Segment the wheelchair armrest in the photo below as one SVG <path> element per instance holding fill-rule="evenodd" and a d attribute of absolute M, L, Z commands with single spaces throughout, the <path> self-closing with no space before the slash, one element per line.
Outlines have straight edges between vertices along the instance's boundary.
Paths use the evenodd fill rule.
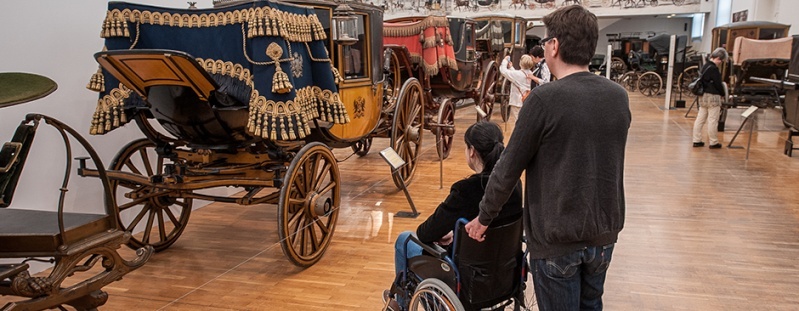
<path fill-rule="evenodd" d="M 423 250 L 435 257 L 444 260 L 449 254 L 445 249 L 438 245 L 429 245 L 420 241 L 416 236 L 411 235 L 409 240 L 412 240 L 423 248 Z"/>

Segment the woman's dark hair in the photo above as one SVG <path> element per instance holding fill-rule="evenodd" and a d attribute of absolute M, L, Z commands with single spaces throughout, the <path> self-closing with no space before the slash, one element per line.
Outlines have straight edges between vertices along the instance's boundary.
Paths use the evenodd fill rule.
<path fill-rule="evenodd" d="M 498 160 L 504 149 L 504 136 L 500 128 L 496 123 L 484 121 L 480 121 L 470 126 L 466 131 L 464 135 L 464 139 L 467 147 L 473 147 L 480 157 L 484 165 L 482 173 L 490 173 Z"/>
<path fill-rule="evenodd" d="M 530 54 L 535 57 L 542 58 L 544 57 L 544 49 L 539 45 L 535 45 L 537 46 L 533 46 L 530 50 Z"/>

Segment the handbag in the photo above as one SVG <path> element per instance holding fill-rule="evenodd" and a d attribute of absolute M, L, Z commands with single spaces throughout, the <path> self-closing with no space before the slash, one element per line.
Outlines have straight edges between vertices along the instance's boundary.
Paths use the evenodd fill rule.
<path fill-rule="evenodd" d="M 704 93 L 704 86 L 702 82 L 701 82 L 704 72 L 708 69 L 704 69 L 700 74 L 695 80 L 688 84 L 688 88 L 692 94 L 696 95 L 697 96 L 702 96 Z"/>

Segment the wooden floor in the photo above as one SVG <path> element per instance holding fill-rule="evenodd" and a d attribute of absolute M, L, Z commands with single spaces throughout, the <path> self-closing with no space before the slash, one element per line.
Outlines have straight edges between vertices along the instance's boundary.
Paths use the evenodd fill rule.
<path fill-rule="evenodd" d="M 792 159 L 782 154 L 786 133 L 775 110 L 759 112 L 758 132 L 753 135 L 748 161 L 745 149 L 726 148 L 741 121 L 740 110 L 731 110 L 726 132 L 721 135 L 724 149 L 692 148 L 690 138 L 694 119 L 684 117 L 686 109 L 662 110 L 663 99 L 630 94 L 633 119 L 628 142 L 625 176 L 627 207 L 626 224 L 617 245 L 607 279 L 604 300 L 607 310 L 796 310 L 799 305 L 799 154 Z M 457 111 L 457 133 L 451 157 L 443 163 L 443 189 L 439 185 L 439 171 L 433 135 L 425 131 L 424 148 L 410 193 L 423 216 L 416 219 L 391 218 L 394 212 L 409 209 L 405 196 L 394 187 L 387 167 L 377 152 L 387 146 L 387 139 L 376 139 L 371 154 L 361 158 L 354 156 L 340 164 L 344 198 L 334 239 L 323 259 L 314 266 L 301 271 L 284 258 L 278 241 L 276 207 L 267 205 L 244 207 L 227 204 L 212 204 L 195 211 L 183 236 L 169 249 L 156 255 L 142 268 L 105 288 L 110 295 L 104 310 L 378 310 L 381 306 L 381 293 L 393 278 L 393 241 L 400 231 L 414 229 L 448 193 L 448 185 L 471 174 L 464 162 L 462 133 L 476 118 L 471 108 Z M 746 146 L 748 134 L 737 137 L 735 145 Z M 345 159 L 350 152 L 344 149 L 334 151 L 339 159 Z"/>

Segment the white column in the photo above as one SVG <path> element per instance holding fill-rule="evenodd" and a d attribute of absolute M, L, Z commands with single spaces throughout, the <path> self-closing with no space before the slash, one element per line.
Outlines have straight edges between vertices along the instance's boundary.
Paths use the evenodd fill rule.
<path fill-rule="evenodd" d="M 671 35 L 670 40 L 670 44 L 668 60 L 667 73 L 667 77 L 665 85 L 664 85 L 666 92 L 664 107 L 665 110 L 669 110 L 671 105 L 672 84 L 673 80 L 673 71 L 675 54 L 676 44 L 676 35 Z"/>

